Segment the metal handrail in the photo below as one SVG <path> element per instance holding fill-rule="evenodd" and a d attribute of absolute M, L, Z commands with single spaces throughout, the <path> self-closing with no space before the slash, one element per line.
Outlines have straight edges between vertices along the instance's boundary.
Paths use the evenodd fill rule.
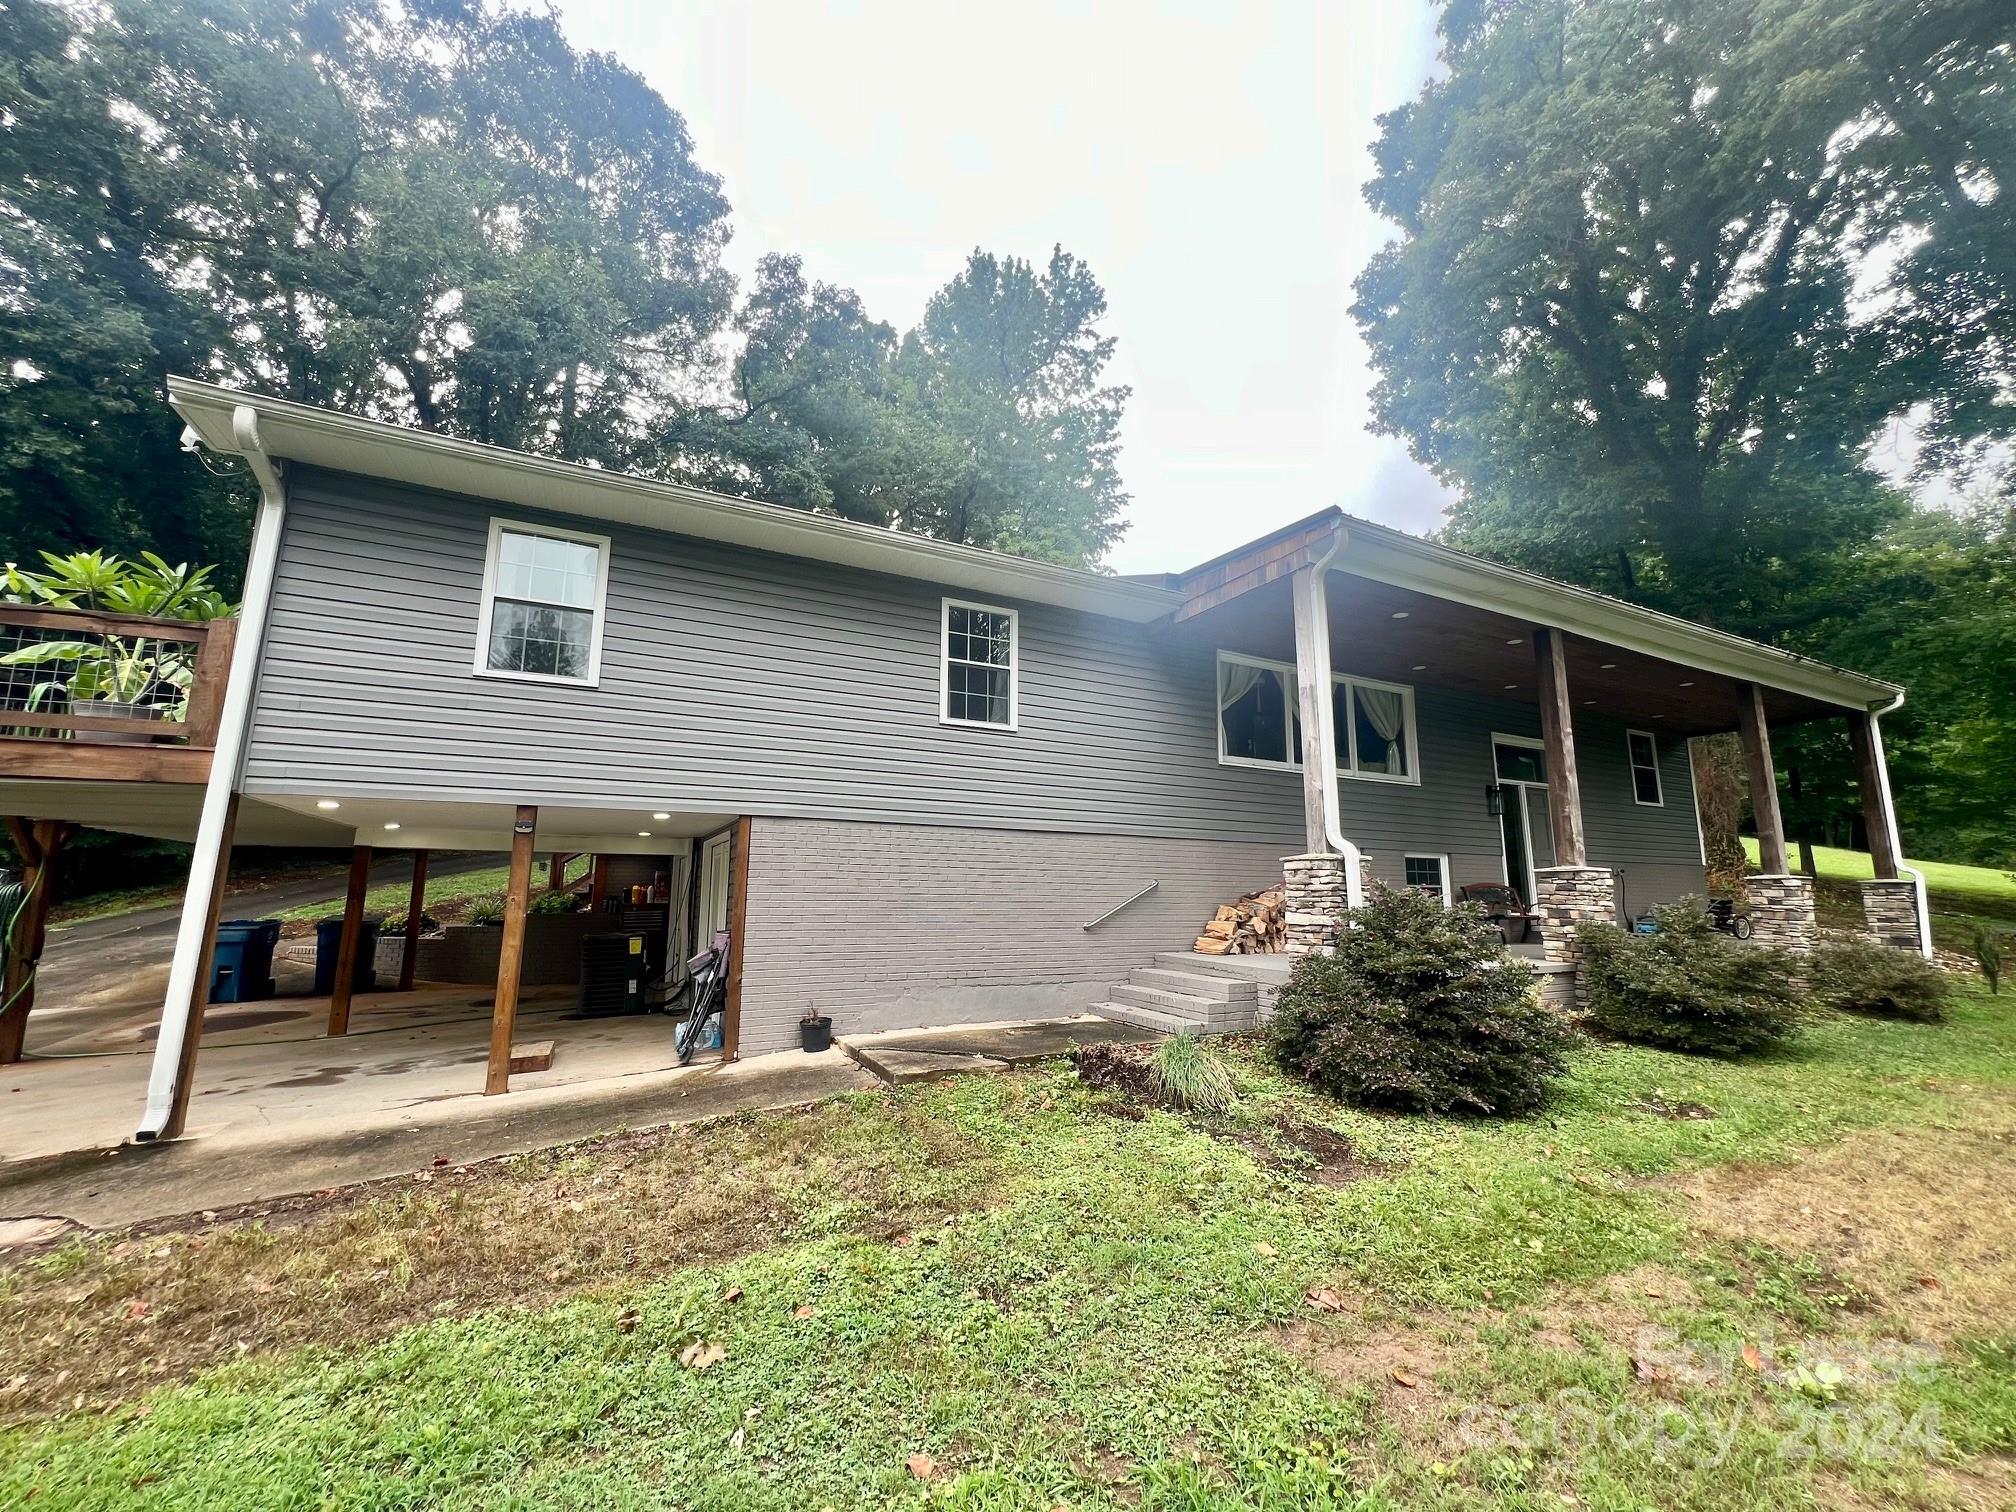
<path fill-rule="evenodd" d="M 1159 887 L 1159 880 L 1151 879 L 1145 886 L 1082 926 L 1082 930 L 1089 931 Z"/>

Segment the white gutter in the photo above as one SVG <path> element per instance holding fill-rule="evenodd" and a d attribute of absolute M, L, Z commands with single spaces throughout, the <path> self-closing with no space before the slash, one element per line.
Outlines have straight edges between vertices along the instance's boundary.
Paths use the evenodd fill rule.
<path fill-rule="evenodd" d="M 240 404 L 232 416 L 233 449 L 245 458 L 260 487 L 260 500 L 247 562 L 238 626 L 191 861 L 191 885 L 185 893 L 142 1121 L 134 1136 L 135 1143 L 159 1139 L 174 1115 L 183 1053 L 206 992 L 196 979 L 204 951 L 212 893 L 216 885 L 228 811 L 243 760 L 254 684 L 261 655 L 277 562 L 285 505 L 284 485 L 259 436 L 256 410 Z"/>
<path fill-rule="evenodd" d="M 1327 575 L 1332 563 L 1351 541 L 1350 529 L 1340 526 L 1323 554 L 1310 564 L 1314 602 L 1320 633 L 1314 636 L 1313 656 L 1318 687 L 1324 692 L 1318 700 L 1320 771 L 1323 787 L 1323 821 L 1328 846 L 1343 856 L 1347 909 L 1354 912 L 1364 905 L 1361 852 L 1341 831 L 1340 776 L 1337 764 L 1335 716 L 1327 607 Z"/>
<path fill-rule="evenodd" d="M 1880 728 L 1880 717 L 1898 710 L 1905 700 L 1905 692 L 1900 689 L 1884 708 L 1869 712 L 1869 736 L 1888 840 L 1899 871 L 1914 883 L 1918 925 L 1920 954 L 1927 960 L 1933 959 L 1934 949 L 1930 920 L 1928 887 L 1923 873 L 1905 863 Z"/>

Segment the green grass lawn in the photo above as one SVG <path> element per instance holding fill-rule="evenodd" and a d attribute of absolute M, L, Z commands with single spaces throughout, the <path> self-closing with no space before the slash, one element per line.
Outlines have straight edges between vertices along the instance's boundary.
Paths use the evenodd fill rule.
<path fill-rule="evenodd" d="M 2006 1197 L 2016 1169 L 2016 999 L 1971 988 L 1941 1028 L 1830 1018 L 1789 1052 L 1737 1065 L 1614 1046 L 1587 1047 L 1546 1115 L 1507 1125 L 1362 1115 L 1318 1101 L 1230 1047 L 1239 1104 L 1223 1121 L 1111 1105 L 1059 1064 L 726 1121 L 656 1141 L 547 1153 L 467 1172 L 427 1172 L 364 1201 L 289 1222 L 74 1244 L 0 1274 L 0 1460 L 0 1505 L 45 1507 L 1150 1508 L 1737 1508 L 2007 1505 L 2016 1487 L 2016 1246 Z M 1352 1142 L 1352 1160 L 1315 1171 L 1281 1130 L 1320 1124 Z"/>
<path fill-rule="evenodd" d="M 473 899 L 502 894 L 509 880 L 509 864 L 429 878 L 426 893 L 426 909 L 451 913 Z M 403 880 L 368 889 L 365 901 L 365 918 L 404 914 L 410 893 L 410 882 Z M 344 900 L 339 880 L 338 890 L 328 899 L 284 910 L 274 916 L 286 921 L 311 920 L 340 916 Z M 567 882 L 574 882 L 586 875 L 593 859 L 586 854 L 571 858 L 563 868 Z M 545 859 L 540 857 L 533 871 L 533 895 L 546 888 L 547 870 Z"/>

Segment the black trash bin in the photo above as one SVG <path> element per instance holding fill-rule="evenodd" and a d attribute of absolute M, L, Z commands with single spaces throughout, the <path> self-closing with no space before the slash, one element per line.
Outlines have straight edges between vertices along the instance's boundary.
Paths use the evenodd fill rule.
<path fill-rule="evenodd" d="M 330 996 L 334 991 L 343 920 L 338 918 L 319 920 L 316 926 L 317 942 L 313 993 L 317 996 Z M 357 952 L 351 978 L 351 992 L 366 993 L 375 990 L 375 957 L 380 925 L 376 919 L 361 920 Z"/>

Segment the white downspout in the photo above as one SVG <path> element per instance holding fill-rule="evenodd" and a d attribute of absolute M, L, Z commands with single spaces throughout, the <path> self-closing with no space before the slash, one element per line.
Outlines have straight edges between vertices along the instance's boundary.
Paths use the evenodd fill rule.
<path fill-rule="evenodd" d="M 191 884 L 185 893 L 142 1121 L 134 1136 L 135 1142 L 154 1142 L 168 1123 L 175 1105 L 179 1068 L 202 993 L 196 979 L 204 949 L 211 895 L 216 881 L 229 803 L 238 783 L 244 754 L 254 685 L 262 651 L 284 517 L 285 491 L 276 466 L 264 450 L 253 406 L 238 405 L 232 419 L 235 450 L 245 458 L 261 489 L 246 571 L 237 634 L 230 662 L 213 753 L 191 859 Z"/>
<path fill-rule="evenodd" d="M 1319 630 L 1313 639 L 1312 658 L 1322 696 L 1318 699 L 1319 743 L 1324 798 L 1323 817 L 1326 839 L 1330 847 L 1343 857 L 1347 908 L 1354 912 L 1364 904 L 1361 852 L 1341 831 L 1340 780 L 1336 756 L 1336 735 L 1327 607 L 1327 574 L 1334 559 L 1339 556 L 1351 538 L 1347 528 L 1339 528 L 1325 552 L 1310 565 L 1314 602 Z"/>
<path fill-rule="evenodd" d="M 1886 707 L 1870 712 L 1869 736 L 1889 843 L 1900 873 L 1911 879 L 1914 884 L 1918 921 L 1920 954 L 1927 960 L 1933 959 L 1934 951 L 1930 921 L 1928 886 L 1922 872 L 1905 864 L 1880 727 L 1880 717 L 1896 711 L 1905 701 L 1905 693 L 1901 690 Z"/>

